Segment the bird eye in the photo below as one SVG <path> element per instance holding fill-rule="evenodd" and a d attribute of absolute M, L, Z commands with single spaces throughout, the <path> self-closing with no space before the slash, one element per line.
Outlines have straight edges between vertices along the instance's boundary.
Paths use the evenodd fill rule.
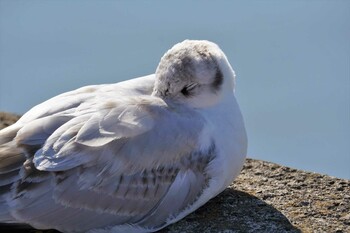
<path fill-rule="evenodd" d="M 185 97 L 186 95 L 186 97 L 191 95 L 191 91 L 198 85 L 194 83 L 187 85 L 181 90 L 181 92 Z"/>
<path fill-rule="evenodd" d="M 184 96 L 188 96 L 189 94 L 188 88 L 186 87 L 184 87 L 181 91 L 181 92 Z"/>

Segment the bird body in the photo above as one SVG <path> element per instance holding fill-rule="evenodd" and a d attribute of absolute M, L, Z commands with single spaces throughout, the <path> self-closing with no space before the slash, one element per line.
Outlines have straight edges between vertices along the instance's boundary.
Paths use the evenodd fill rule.
<path fill-rule="evenodd" d="M 163 56 L 155 74 L 113 84 L 88 86 L 59 95 L 36 106 L 29 111 L 16 123 L 0 132 L 0 223 L 24 223 L 40 229 L 55 229 L 66 232 L 153 232 L 181 219 L 201 206 L 225 189 L 239 173 L 246 155 L 247 142 L 243 119 L 234 95 L 234 73 L 223 52 L 212 42 L 187 40 L 176 45 Z"/>

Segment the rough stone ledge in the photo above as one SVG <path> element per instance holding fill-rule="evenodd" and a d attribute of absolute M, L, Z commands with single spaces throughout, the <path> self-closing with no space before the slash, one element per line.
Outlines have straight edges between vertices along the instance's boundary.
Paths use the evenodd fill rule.
<path fill-rule="evenodd" d="M 335 232 L 350 232 L 350 181 L 319 174 L 299 170 L 259 160 L 247 159 L 243 169 L 236 181 L 219 195 L 211 200 L 205 205 L 179 222 L 159 232 L 164 233 L 196 232 L 201 233 L 220 232 L 224 233 L 239 232 Z M 0 129 L 16 121 L 17 117 L 0 112 Z M 58 232 L 53 230 L 47 231 L 41 231 L 16 227 L 16 232 Z M 0 224 L 0 231 L 14 229 Z"/>

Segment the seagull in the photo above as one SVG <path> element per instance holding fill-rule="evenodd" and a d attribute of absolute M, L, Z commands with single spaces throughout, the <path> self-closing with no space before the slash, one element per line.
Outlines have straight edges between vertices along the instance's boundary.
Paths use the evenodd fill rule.
<path fill-rule="evenodd" d="M 14 124 L 0 131 L 0 223 L 28 224 L 37 229 L 55 229 L 62 232 L 116 233 L 123 232 L 154 232 L 180 220 L 220 193 L 237 177 L 243 165 L 247 150 L 247 138 L 242 115 L 234 94 L 235 74 L 224 53 L 215 43 L 203 40 L 186 40 L 175 45 L 163 55 L 154 74 L 118 83 L 86 86 L 54 97 L 34 107 L 26 113 Z"/>

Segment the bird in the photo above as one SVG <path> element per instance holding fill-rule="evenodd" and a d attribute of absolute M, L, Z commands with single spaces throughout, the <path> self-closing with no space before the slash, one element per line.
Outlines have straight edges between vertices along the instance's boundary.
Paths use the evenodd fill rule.
<path fill-rule="evenodd" d="M 90 85 L 58 95 L 32 108 L 14 124 L 0 131 L 0 223 L 13 224 L 27 224 L 37 229 L 55 229 L 62 232 L 116 233 L 121 232 L 155 232 L 180 220 L 200 207 L 223 191 L 240 173 L 247 154 L 247 137 L 242 114 L 235 96 L 235 73 L 224 53 L 216 43 L 205 40 L 184 40 L 171 48 L 162 56 L 154 74 L 144 76 L 113 84 Z"/>

